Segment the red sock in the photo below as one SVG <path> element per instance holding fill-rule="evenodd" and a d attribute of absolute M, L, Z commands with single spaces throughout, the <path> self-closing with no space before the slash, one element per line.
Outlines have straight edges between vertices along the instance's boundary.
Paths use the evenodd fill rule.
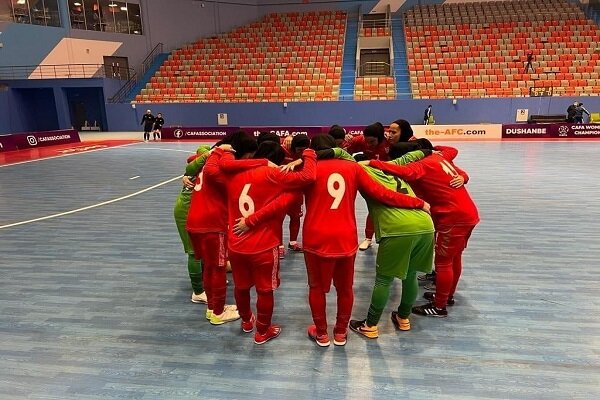
<path fill-rule="evenodd" d="M 274 300 L 273 291 L 257 290 L 257 320 L 256 324 L 257 330 L 260 334 L 264 334 L 270 326 L 274 307 Z"/>
<path fill-rule="evenodd" d="M 372 239 L 375 230 L 373 221 L 370 215 L 371 214 L 367 215 L 365 230 L 365 238 L 370 239 Z"/>
<path fill-rule="evenodd" d="M 326 295 L 320 287 L 310 287 L 309 290 L 309 304 L 311 309 L 312 317 L 317 329 L 317 333 L 319 336 L 327 334 L 326 304 Z"/>
<path fill-rule="evenodd" d="M 336 323 L 334 329 L 334 333 L 346 333 L 351 315 L 354 297 L 353 292 L 354 262 L 354 256 L 338 260 L 336 264 L 333 277 L 333 281 L 336 288 L 337 298 L 337 314 Z"/>
<path fill-rule="evenodd" d="M 301 224 L 299 215 L 294 215 L 296 216 L 290 216 L 289 229 L 290 242 L 294 242 L 297 241 L 300 228 L 300 224 Z"/>
<path fill-rule="evenodd" d="M 238 289 L 237 286 L 234 290 L 234 295 L 238 309 L 239 314 L 243 321 L 249 321 L 251 317 L 252 313 L 250 305 L 250 289 Z"/>

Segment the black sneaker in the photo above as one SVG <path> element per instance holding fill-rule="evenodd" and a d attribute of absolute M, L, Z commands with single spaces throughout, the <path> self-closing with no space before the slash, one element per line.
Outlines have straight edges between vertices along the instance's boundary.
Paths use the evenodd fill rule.
<path fill-rule="evenodd" d="M 420 275 L 417 277 L 418 281 L 425 282 L 435 282 L 436 273 L 434 271 L 431 273 Z"/>
<path fill-rule="evenodd" d="M 422 297 L 431 302 L 433 302 L 435 298 L 435 292 L 425 292 Z M 453 306 L 455 303 L 455 301 L 453 297 L 449 297 L 447 301 L 447 305 L 449 306 Z"/>
<path fill-rule="evenodd" d="M 431 303 L 427 303 L 429 304 L 413 307 L 412 312 L 416 314 L 426 316 L 443 318 L 447 317 L 448 313 L 445 308 L 439 309 Z"/>

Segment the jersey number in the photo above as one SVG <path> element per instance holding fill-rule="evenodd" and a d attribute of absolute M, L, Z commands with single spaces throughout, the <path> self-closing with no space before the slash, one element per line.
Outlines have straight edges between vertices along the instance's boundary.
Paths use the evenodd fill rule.
<path fill-rule="evenodd" d="M 255 208 L 253 200 L 248 194 L 251 184 L 245 184 L 238 200 L 239 210 L 242 216 L 245 218 L 249 216 L 254 213 Z"/>
<path fill-rule="evenodd" d="M 452 177 L 456 177 L 458 174 L 454 167 L 446 160 L 442 160 L 440 163 L 441 166 L 445 173 L 446 173 Z"/>
<path fill-rule="evenodd" d="M 201 172 L 198 176 L 198 183 L 194 186 L 194 190 L 196 191 L 200 191 L 202 187 L 203 183 L 203 173 Z"/>
<path fill-rule="evenodd" d="M 338 209 L 344 195 L 346 188 L 345 181 L 342 175 L 338 173 L 334 173 L 329 176 L 327 183 L 327 187 L 328 193 L 335 199 L 329 209 Z"/>

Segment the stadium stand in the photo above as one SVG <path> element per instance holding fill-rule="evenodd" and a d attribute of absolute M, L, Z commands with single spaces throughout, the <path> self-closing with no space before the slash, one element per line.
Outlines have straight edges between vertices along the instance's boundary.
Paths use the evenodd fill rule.
<path fill-rule="evenodd" d="M 414 7 L 404 14 L 411 87 L 414 98 L 508 97 L 529 95 L 530 88 L 552 88 L 547 92 L 555 96 L 590 95 L 600 93 L 600 30 L 594 22 L 587 19 L 583 11 L 576 5 L 563 0 L 521 0 L 515 1 L 456 3 L 441 5 L 429 5 Z M 525 71 L 527 55 L 530 51 L 534 54 L 533 71 Z"/>
<path fill-rule="evenodd" d="M 136 102 L 266 102 L 321 101 L 338 100 L 346 22 L 346 13 L 339 11 L 271 14 L 259 21 L 236 29 L 229 33 L 216 37 L 203 39 L 173 52 L 137 97 Z"/>

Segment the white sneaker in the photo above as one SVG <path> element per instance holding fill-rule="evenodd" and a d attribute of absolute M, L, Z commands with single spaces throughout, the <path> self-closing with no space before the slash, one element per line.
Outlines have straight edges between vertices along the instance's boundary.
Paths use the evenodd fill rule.
<path fill-rule="evenodd" d="M 218 315 L 213 313 L 210 319 L 210 323 L 213 325 L 220 325 L 229 322 L 234 321 L 240 318 L 236 305 L 226 305 L 222 314 Z"/>
<path fill-rule="evenodd" d="M 371 247 L 372 245 L 372 239 L 366 238 L 360 243 L 359 248 L 360 251 L 364 251 Z"/>
<path fill-rule="evenodd" d="M 191 302 L 196 303 L 207 304 L 207 297 L 206 292 L 202 292 L 201 294 L 197 295 L 194 293 L 192 293 L 191 300 Z"/>

